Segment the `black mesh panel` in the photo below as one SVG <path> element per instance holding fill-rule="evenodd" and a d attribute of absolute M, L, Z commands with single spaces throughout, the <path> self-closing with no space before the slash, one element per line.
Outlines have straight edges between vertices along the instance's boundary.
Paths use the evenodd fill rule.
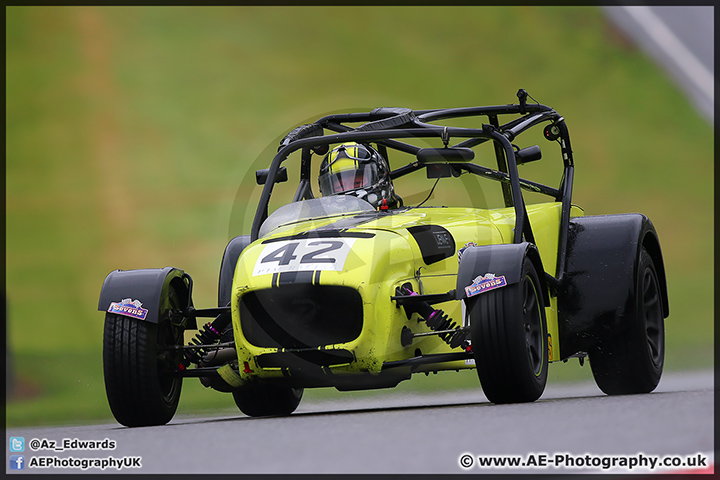
<path fill-rule="evenodd" d="M 244 335 L 251 344 L 260 347 L 307 348 L 348 342 L 358 337 L 361 331 L 363 314 L 361 296 L 355 289 L 339 286 L 320 286 L 307 283 L 279 285 L 279 287 L 250 292 L 242 297 L 240 306 L 241 326 Z"/>

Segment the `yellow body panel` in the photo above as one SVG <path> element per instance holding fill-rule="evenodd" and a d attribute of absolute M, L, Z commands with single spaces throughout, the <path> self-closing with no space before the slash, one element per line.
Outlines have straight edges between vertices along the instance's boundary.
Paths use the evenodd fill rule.
<path fill-rule="evenodd" d="M 428 207 L 411 209 L 369 220 L 343 230 L 349 235 L 362 234 L 373 238 L 349 238 L 342 241 L 350 245 L 341 271 L 324 270 L 316 277 L 320 284 L 352 287 L 361 294 L 363 306 L 363 324 L 361 334 L 354 340 L 344 344 L 326 345 L 325 349 L 344 349 L 354 353 L 354 360 L 349 363 L 328 367 L 336 374 L 360 372 L 379 373 L 384 363 L 412 358 L 420 355 L 452 352 L 451 348 L 436 335 L 416 338 L 410 346 L 403 347 L 400 340 L 401 329 L 406 326 L 415 333 L 429 332 L 427 325 L 415 313 L 409 320 L 404 309 L 390 299 L 402 284 L 410 282 L 416 292 L 423 294 L 445 293 L 455 288 L 459 261 L 457 251 L 469 245 L 491 245 L 511 242 L 514 224 L 514 209 L 486 210 L 463 208 Z M 304 232 L 330 226 L 336 222 L 353 216 L 337 216 L 298 222 L 277 228 L 247 247 L 238 261 L 232 288 L 232 317 L 241 375 L 246 379 L 254 376 L 268 378 L 284 375 L 279 368 L 262 368 L 255 362 L 258 355 L 283 351 L 278 348 L 261 348 L 249 343 L 243 333 L 240 320 L 240 299 L 249 292 L 273 287 L 274 273 L 258 273 L 262 255 L 267 258 L 270 246 L 283 246 L 282 239 L 298 242 Z M 560 202 L 528 206 L 527 210 L 544 267 L 547 273 L 555 275 L 561 206 Z M 420 248 L 407 228 L 423 225 L 438 225 L 450 232 L 455 241 L 455 254 L 429 265 L 424 262 Z M 558 359 L 552 352 L 559 352 L 556 298 L 551 297 L 550 305 L 546 306 L 547 327 L 551 338 L 550 361 Z M 464 301 L 449 301 L 432 306 L 444 310 L 458 326 L 466 323 Z M 475 368 L 472 361 L 456 361 L 442 364 L 424 365 L 413 371 L 428 371 L 444 369 Z"/>

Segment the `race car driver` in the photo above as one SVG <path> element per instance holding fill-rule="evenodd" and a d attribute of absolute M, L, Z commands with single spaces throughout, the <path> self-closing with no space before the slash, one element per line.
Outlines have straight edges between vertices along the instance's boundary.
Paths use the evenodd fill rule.
<path fill-rule="evenodd" d="M 382 155 L 370 146 L 353 142 L 339 145 L 327 153 L 321 162 L 319 178 L 319 186 L 322 196 L 339 195 L 353 195 L 366 201 L 379 210 L 385 210 L 402 206 L 402 199 L 395 194 L 390 175 L 389 165 Z"/>

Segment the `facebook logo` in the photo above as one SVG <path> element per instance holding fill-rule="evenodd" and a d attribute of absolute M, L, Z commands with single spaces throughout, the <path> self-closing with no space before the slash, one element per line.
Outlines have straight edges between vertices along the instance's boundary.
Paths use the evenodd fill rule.
<path fill-rule="evenodd" d="M 10 469 L 13 470 L 23 470 L 24 468 L 24 456 L 22 455 L 11 455 L 9 460 L 10 464 Z"/>
<path fill-rule="evenodd" d="M 24 437 L 11 437 L 9 443 L 9 448 L 11 452 L 23 452 L 25 448 L 25 441 Z"/>

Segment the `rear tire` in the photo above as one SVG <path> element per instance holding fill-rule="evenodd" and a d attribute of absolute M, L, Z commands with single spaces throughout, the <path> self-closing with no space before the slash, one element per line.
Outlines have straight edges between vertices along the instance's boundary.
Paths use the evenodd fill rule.
<path fill-rule="evenodd" d="M 173 376 L 172 373 L 182 359 L 182 350 L 172 351 L 163 348 L 183 343 L 182 329 L 172 325 L 167 314 L 162 313 L 158 324 L 124 316 L 107 313 L 105 318 L 103 348 L 103 363 L 106 392 L 111 411 L 118 422 L 129 427 L 160 425 L 168 423 L 177 411 L 182 385 L 182 378 Z M 179 308 L 179 300 L 171 286 L 169 292 L 171 308 Z"/>
<path fill-rule="evenodd" d="M 301 400 L 304 390 L 303 388 L 295 388 L 284 386 L 280 386 L 260 381 L 256 381 L 245 385 L 233 391 L 233 396 L 236 404 L 241 411 L 245 414 L 252 417 L 269 416 L 282 416 L 289 415 L 296 410 Z"/>
<path fill-rule="evenodd" d="M 643 248 L 640 254 L 637 272 L 635 311 L 627 316 L 627 328 L 618 334 L 600 343 L 588 352 L 592 372 L 597 385 L 604 393 L 611 395 L 649 393 L 657 387 L 661 376 L 664 364 L 664 319 L 661 288 L 654 262 L 648 252 Z"/>
<path fill-rule="evenodd" d="M 548 361 L 547 334 L 544 300 L 538 275 L 532 262 L 526 257 L 523 262 L 520 282 L 481 294 L 469 303 L 468 312 L 471 328 L 472 347 L 478 375 L 483 391 L 492 403 L 515 403 L 536 401 L 542 394 L 547 381 Z"/>

